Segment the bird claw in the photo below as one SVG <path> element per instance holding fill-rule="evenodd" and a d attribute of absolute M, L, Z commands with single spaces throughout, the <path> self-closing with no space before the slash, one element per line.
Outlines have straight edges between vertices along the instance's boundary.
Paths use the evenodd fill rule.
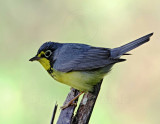
<path fill-rule="evenodd" d="M 60 109 L 63 110 L 70 106 L 77 106 L 77 103 L 68 103 L 68 104 L 61 106 Z"/>
<path fill-rule="evenodd" d="M 82 92 L 80 93 L 75 97 L 68 103 L 65 105 L 64 105 L 61 107 L 59 108 L 63 110 L 71 105 L 72 105 L 76 106 L 77 104 L 78 103 L 74 103 L 74 99 L 75 101 L 80 95 L 84 93 L 85 92 Z"/>
<path fill-rule="evenodd" d="M 64 105 L 59 108 L 62 110 L 63 110 L 68 107 L 70 107 L 68 105 Z"/>
<path fill-rule="evenodd" d="M 77 103 L 71 103 L 72 106 L 77 106 Z"/>

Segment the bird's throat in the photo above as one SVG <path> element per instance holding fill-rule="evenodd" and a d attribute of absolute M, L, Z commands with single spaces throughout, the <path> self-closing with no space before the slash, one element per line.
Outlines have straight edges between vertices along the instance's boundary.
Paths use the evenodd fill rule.
<path fill-rule="evenodd" d="M 38 60 L 40 63 L 45 69 L 46 71 L 47 69 L 47 71 L 51 69 L 50 61 L 49 60 L 45 58 L 40 58 L 42 59 Z"/>

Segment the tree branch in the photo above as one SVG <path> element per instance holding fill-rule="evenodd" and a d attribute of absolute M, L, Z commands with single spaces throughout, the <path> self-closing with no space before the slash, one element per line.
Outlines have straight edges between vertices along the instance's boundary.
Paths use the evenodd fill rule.
<path fill-rule="evenodd" d="M 90 92 L 86 93 L 83 97 L 80 104 L 75 116 L 73 116 L 74 112 L 76 106 L 70 106 L 67 108 L 61 111 L 60 115 L 58 119 L 57 124 L 88 124 L 93 110 L 94 106 L 100 90 L 102 82 L 102 80 L 94 87 L 94 91 L 92 93 Z M 74 89 L 72 89 L 68 95 L 64 103 L 64 105 L 70 101 L 72 99 L 79 94 L 79 91 Z M 77 104 L 78 99 L 75 101 Z"/>
<path fill-rule="evenodd" d="M 71 124 L 72 119 L 74 111 L 76 106 L 72 105 L 74 106 L 70 106 L 63 110 L 61 110 L 61 112 L 57 122 L 57 124 Z M 63 105 L 65 105 L 66 104 L 76 96 L 80 93 L 79 92 L 78 90 L 72 88 L 65 101 Z M 73 102 L 76 103 L 77 103 L 78 99 Z"/>
<path fill-rule="evenodd" d="M 73 119 L 72 124 L 88 124 L 93 110 L 95 103 L 99 93 L 101 87 L 102 81 L 100 82 L 95 86 L 94 90 L 95 91 L 91 93 L 89 92 L 84 95 L 82 99 L 76 114 Z"/>
<path fill-rule="evenodd" d="M 52 118 L 50 124 L 53 124 L 55 117 L 58 105 L 56 101 L 56 103 L 53 111 Z"/>

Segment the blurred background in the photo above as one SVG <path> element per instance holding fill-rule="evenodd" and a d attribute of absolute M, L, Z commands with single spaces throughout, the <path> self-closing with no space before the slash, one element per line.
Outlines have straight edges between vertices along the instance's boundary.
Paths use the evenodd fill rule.
<path fill-rule="evenodd" d="M 149 33 L 154 32 L 151 41 L 136 49 L 130 52 L 133 56 L 124 56 L 128 61 L 118 64 L 114 66 L 111 73 L 104 79 L 100 93 L 90 120 L 90 124 L 159 124 L 160 120 L 159 116 L 160 114 L 160 65 L 160 27 L 160 1 L 156 0 L 147 0 L 143 1 L 137 0 L 87 0 L 83 1 L 75 0 L 9 0 L 1 1 L 0 2 L 0 124 L 49 124 L 51 119 L 52 112 L 56 101 L 61 107 L 71 87 L 59 83 L 53 80 L 42 67 L 38 62 L 31 63 L 28 60 L 35 55 L 39 47 L 46 41 L 52 41 L 69 43 L 70 42 L 90 44 L 94 46 L 114 48 L 136 39 Z M 57 119 L 60 111 L 58 108 Z"/>

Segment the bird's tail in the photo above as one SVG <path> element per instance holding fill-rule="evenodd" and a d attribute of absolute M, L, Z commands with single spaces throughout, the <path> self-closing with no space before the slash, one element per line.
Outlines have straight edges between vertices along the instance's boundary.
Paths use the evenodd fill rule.
<path fill-rule="evenodd" d="M 111 49 L 111 57 L 114 58 L 118 58 L 122 55 L 126 55 L 124 54 L 131 50 L 149 41 L 151 36 L 154 34 L 152 33 L 149 34 L 138 39 L 124 45 L 116 48 Z"/>

